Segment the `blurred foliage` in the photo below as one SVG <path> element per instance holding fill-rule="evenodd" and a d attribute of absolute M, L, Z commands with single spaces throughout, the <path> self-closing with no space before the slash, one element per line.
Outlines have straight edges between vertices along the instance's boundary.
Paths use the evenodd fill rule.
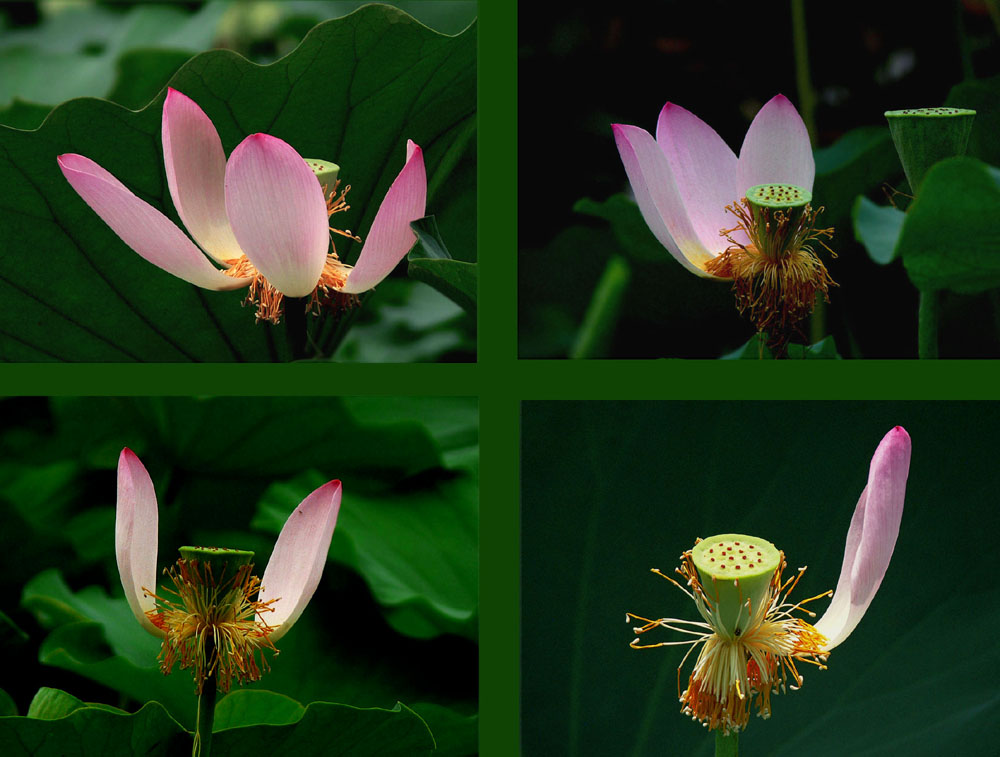
<path fill-rule="evenodd" d="M 792 600 L 814 596 L 837 585 L 850 520 L 866 481 L 871 457 L 884 434 L 897 424 L 909 430 L 913 451 L 900 534 L 886 576 L 866 615 L 851 636 L 830 655 L 827 671 L 800 666 L 805 686 L 772 697 L 773 715 L 766 721 L 753 716 L 740 739 L 741 754 L 838 756 L 846 754 L 987 757 L 997 754 L 992 726 L 1000 715 L 1000 648 L 994 639 L 1000 604 L 991 551 L 961 549 L 961 578 L 946 566 L 950 548 L 1000 528 L 1000 511 L 994 507 L 996 440 L 1000 406 L 991 402 L 526 402 L 522 409 L 521 601 L 521 729 L 523 754 L 712 756 L 713 736 L 681 713 L 677 697 L 690 675 L 695 654 L 677 674 L 685 646 L 632 650 L 633 623 L 623 622 L 626 610 L 651 618 L 699 619 L 694 605 L 682 592 L 649 570 L 656 567 L 669 574 L 697 538 L 730 531 L 768 538 L 786 553 L 790 570 L 808 564 Z M 644 642 L 677 641 L 680 637 L 665 630 Z M 829 600 L 811 606 L 822 615 Z"/>
<path fill-rule="evenodd" d="M 429 180 L 428 206 L 462 271 L 462 294 L 475 296 L 475 279 L 464 275 L 476 262 L 475 2 L 411 2 L 417 22 L 390 7 L 351 2 L 228 2 L 213 0 L 192 11 L 182 6 L 43 3 L 38 20 L 0 33 L 0 123 L 31 134 L 0 128 L 6 161 L 0 161 L 0 173 L 14 190 L 0 206 L 0 234 L 13 241 L 0 259 L 0 273 L 18 302 L 16 322 L 7 323 L 3 360 L 283 360 L 306 357 L 326 359 L 335 351 L 345 360 L 470 360 L 475 355 L 475 318 L 444 318 L 438 299 L 420 291 L 406 294 L 407 309 L 378 293 L 367 296 L 361 317 L 310 319 L 305 356 L 296 349 L 284 326 L 255 325 L 251 313 L 238 307 L 243 293 L 205 293 L 153 268 L 126 249 L 68 187 L 55 167 L 55 155 L 76 151 L 99 162 L 142 197 L 174 218 L 172 204 L 166 197 L 159 140 L 161 103 L 167 83 L 196 99 L 213 120 L 228 151 L 255 129 L 278 135 L 304 153 L 336 157 L 354 188 L 345 224 L 365 235 L 386 189 L 402 164 L 400 139 L 412 138 L 424 148 Z M 42 283 L 27 251 L 44 246 L 62 262 L 51 263 L 63 273 Z M 369 326 L 364 345 L 340 343 L 354 319 Z M 134 115 L 97 101 L 73 101 L 52 112 L 53 104 L 89 94 L 138 111 Z M 257 68 L 223 51 L 191 55 L 213 46 L 227 47 L 268 68 Z M 352 262 L 361 248 L 352 242 L 338 242 L 338 254 Z M 435 285 L 441 276 L 416 276 Z"/>
<path fill-rule="evenodd" d="M 836 350 L 836 346 L 832 337 L 826 337 L 821 341 L 811 345 L 793 344 L 788 345 L 787 359 L 841 359 Z M 733 352 L 722 356 L 722 359 L 739 359 L 743 360 L 774 359 L 773 353 L 766 345 L 765 340 L 761 338 L 759 334 L 755 334 L 745 345 Z"/>
<path fill-rule="evenodd" d="M 143 459 L 153 479 L 159 502 L 159 565 L 169 565 L 181 544 L 216 544 L 254 550 L 261 571 L 286 515 L 314 487 L 336 476 L 344 482 L 343 504 L 323 580 L 307 610 L 279 646 L 262 681 L 239 688 L 221 701 L 217 730 L 280 722 L 309 744 L 321 732 L 347 735 L 352 727 L 374 739 L 398 738 L 400 754 L 420 754 L 419 733 L 438 732 L 452 757 L 476 753 L 478 576 L 478 424 L 475 398 L 102 398 L 14 399 L 0 402 L 5 422 L 0 431 L 0 583 L 9 602 L 0 606 L 0 646 L 17 652 L 4 678 L 0 715 L 27 713 L 28 720 L 0 720 L 0 752 L 6 755 L 14 738 L 30 745 L 47 733 L 55 740 L 77 730 L 108 729 L 110 744 L 128 731 L 150 732 L 159 748 L 194 725 L 195 701 L 190 673 L 176 669 L 166 677 L 157 668 L 158 641 L 138 625 L 123 597 L 114 554 L 115 465 L 121 448 L 128 445 Z M 57 733 L 31 722 L 57 707 L 70 708 Z M 360 741 L 358 754 L 390 754 L 385 743 Z M 253 728 L 226 748 L 247 750 L 246 739 L 263 737 Z M 137 714 L 108 716 L 108 706 Z M 58 739 L 53 754 L 68 748 Z"/>
<path fill-rule="evenodd" d="M 780 91 L 801 106 L 790 16 L 783 7 L 740 6 L 715 0 L 697 6 L 673 0 L 654 6 L 621 5 L 539 9 L 519 37 L 519 94 L 524 132 L 539 135 L 537 124 L 557 124 L 559 150 L 552 149 L 552 138 L 519 141 L 520 175 L 536 175 L 542 166 L 550 177 L 543 204 L 530 192 L 519 199 L 519 357 L 528 358 L 567 357 L 585 324 L 588 303 L 596 296 L 607 261 L 619 254 L 633 267 L 621 307 L 608 327 L 614 335 L 598 356 L 614 358 L 715 358 L 733 351 L 753 334 L 750 324 L 738 316 L 727 285 L 699 279 L 683 270 L 649 232 L 627 190 L 627 180 L 611 134 L 611 123 L 633 123 L 653 131 L 657 112 L 667 100 L 686 107 L 712 126 L 736 152 L 759 106 Z M 855 0 L 837 5 L 806 4 L 810 86 L 816 95 L 815 201 L 824 207 L 819 223 L 836 228 L 832 244 L 838 258 L 825 260 L 837 284 L 813 342 L 830 335 L 842 357 L 915 358 L 918 294 L 902 264 L 887 256 L 891 239 L 868 210 L 889 204 L 905 211 L 911 198 L 882 113 L 890 109 L 945 105 L 978 109 L 968 154 L 994 166 L 1000 165 L 996 136 L 1000 122 L 1000 45 L 985 3 L 969 1 L 929 5 L 917 25 L 899 25 L 897 8 Z M 995 321 L 996 291 L 973 296 L 948 294 L 943 305 L 941 329 L 942 357 L 995 357 L 1000 355 L 1000 330 L 969 325 Z M 720 44 L 719 23 L 754 41 L 754 74 L 747 75 L 745 46 Z M 863 196 L 864 230 L 856 229 L 852 212 Z M 877 236 L 878 262 L 868 256 L 863 241 Z M 899 218 L 886 210 L 882 217 L 892 223 Z"/>

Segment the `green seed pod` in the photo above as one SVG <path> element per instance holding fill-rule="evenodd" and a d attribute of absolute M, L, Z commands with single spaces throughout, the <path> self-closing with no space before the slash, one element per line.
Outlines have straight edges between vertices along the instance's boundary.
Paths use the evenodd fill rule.
<path fill-rule="evenodd" d="M 221 580 L 224 574 L 229 579 L 239 567 L 252 563 L 255 554 L 250 551 L 211 547 L 182 546 L 178 549 L 182 558 L 186 560 L 196 560 L 202 565 L 211 567 L 212 574 L 216 580 Z"/>
<path fill-rule="evenodd" d="M 325 187 L 325 195 L 328 200 L 334 190 L 338 176 L 340 168 L 337 164 L 331 162 L 318 159 L 307 159 L 304 160 L 313 171 L 321 185 Z"/>
<path fill-rule="evenodd" d="M 933 164 L 947 158 L 965 154 L 976 111 L 966 109 L 943 107 L 888 111 L 885 113 L 896 149 L 912 191 L 916 194 L 925 175 Z"/>
<path fill-rule="evenodd" d="M 756 614 L 764 603 L 769 602 L 769 586 L 782 561 L 782 555 L 773 544 L 760 538 L 741 534 L 720 534 L 700 541 L 692 550 L 692 559 L 697 570 L 705 593 L 713 607 L 717 608 L 722 628 L 732 637 L 737 637 L 746 626 L 752 613 Z"/>
<path fill-rule="evenodd" d="M 752 240 L 762 254 L 772 260 L 780 259 L 787 250 L 790 243 L 796 241 L 796 232 L 804 215 L 808 211 L 812 196 L 808 190 L 789 184 L 766 184 L 754 186 L 747 190 L 746 198 L 749 205 L 753 221 L 753 229 L 757 232 Z"/>

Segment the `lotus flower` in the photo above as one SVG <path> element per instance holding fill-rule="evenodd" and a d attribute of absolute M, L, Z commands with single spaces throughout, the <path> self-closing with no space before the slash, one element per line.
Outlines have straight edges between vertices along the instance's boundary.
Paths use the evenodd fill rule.
<path fill-rule="evenodd" d="M 751 703 L 756 699 L 759 715 L 769 718 L 771 693 L 785 690 L 787 682 L 798 688 L 803 681 L 795 662 L 805 660 L 824 669 L 830 652 L 852 633 L 869 607 L 883 579 L 895 545 L 903 509 L 911 446 L 907 431 L 897 426 L 882 439 L 871 461 L 867 484 L 856 506 L 847 535 L 841 575 L 828 610 L 814 626 L 791 614 L 799 610 L 816 617 L 803 606 L 832 592 L 794 602 L 788 600 L 804 568 L 795 576 L 784 581 L 785 555 L 764 539 L 740 534 L 723 534 L 699 541 L 682 555 L 682 564 L 676 571 L 684 580 L 679 582 L 655 569 L 694 601 L 703 621 L 664 618 L 651 620 L 628 612 L 625 620 L 642 622 L 631 645 L 638 649 L 681 644 L 689 647 L 680 667 L 697 646 L 701 648 L 686 690 L 681 694 L 682 712 L 727 735 L 747 725 Z M 661 626 L 686 635 L 685 640 L 640 645 L 638 636 Z"/>
<path fill-rule="evenodd" d="M 328 199 L 310 167 L 291 146 L 279 138 L 259 133 L 246 137 L 227 160 L 220 139 L 210 119 L 193 100 L 170 87 L 162 110 L 162 142 L 168 187 L 177 213 L 197 245 L 162 213 L 138 197 L 93 160 L 77 154 L 61 154 L 57 160 L 63 175 L 75 190 L 127 245 L 148 261 L 183 280 L 207 289 L 226 290 L 250 286 L 248 300 L 256 303 L 259 320 L 279 321 L 283 297 L 311 297 L 310 306 L 341 294 L 352 295 L 369 290 L 386 277 L 414 244 L 415 236 L 408 225 L 425 214 L 426 177 L 421 148 L 408 140 L 405 165 L 390 187 L 376 215 L 355 267 L 340 263 L 335 251 L 330 255 L 329 215 L 348 208 L 343 196 Z"/>
<path fill-rule="evenodd" d="M 117 507 L 115 535 L 117 563 L 126 598 L 137 620 L 150 633 L 163 638 L 161 667 L 166 674 L 178 660 L 182 668 L 193 667 L 199 693 L 206 679 L 218 671 L 220 686 L 226 691 L 232 678 L 256 681 L 261 675 L 256 656 L 267 666 L 262 654 L 289 630 L 302 613 L 317 588 L 322 574 L 341 503 L 341 482 L 332 480 L 307 496 L 290 515 L 280 533 L 261 580 L 251 575 L 252 553 L 216 548 L 182 548 L 182 558 L 166 573 L 174 585 L 158 593 L 156 578 L 158 519 L 156 495 L 149 474 L 137 456 L 126 447 L 119 457 Z"/>
<path fill-rule="evenodd" d="M 659 114 L 655 140 L 645 129 L 615 123 L 612 128 L 626 172 L 645 222 L 662 245 L 687 269 L 702 277 L 727 279 L 732 277 L 712 274 L 705 266 L 732 245 L 720 231 L 736 225 L 725 209 L 742 199 L 753 185 L 790 184 L 811 192 L 816 169 L 806 126 L 790 101 L 780 93 L 763 106 L 752 122 L 737 157 L 715 130 L 689 111 L 668 101 Z M 746 232 L 737 229 L 731 232 L 736 243 L 750 244 Z"/>

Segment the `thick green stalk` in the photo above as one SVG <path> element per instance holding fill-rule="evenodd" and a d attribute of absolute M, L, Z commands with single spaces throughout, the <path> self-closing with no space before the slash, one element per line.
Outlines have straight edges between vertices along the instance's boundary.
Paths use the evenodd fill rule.
<path fill-rule="evenodd" d="M 716 730 L 715 749 L 715 757 L 738 757 L 738 734 L 735 730 L 724 736 L 721 730 Z"/>
<path fill-rule="evenodd" d="M 809 135 L 811 144 L 815 146 L 817 139 L 815 118 L 816 94 L 811 82 L 808 54 L 807 33 L 804 5 L 804 0 L 792 0 L 791 5 L 793 32 L 793 40 L 795 59 L 796 80 L 799 98 L 799 109 Z"/>
<path fill-rule="evenodd" d="M 609 260 L 592 296 L 590 303 L 569 355 L 570 359 L 599 358 L 607 357 L 608 349 L 617 323 L 620 310 L 629 283 L 631 272 L 627 261 L 619 255 L 613 255 Z"/>
<path fill-rule="evenodd" d="M 938 327 L 940 304 L 940 294 L 932 290 L 922 290 L 920 294 L 918 316 L 918 356 L 922 359 L 938 359 Z"/>
<path fill-rule="evenodd" d="M 286 326 L 286 331 L 292 355 L 292 360 L 300 360 L 306 358 L 307 330 L 307 319 L 305 311 L 306 298 L 285 297 L 284 302 L 284 315 Z"/>
<path fill-rule="evenodd" d="M 214 673 L 205 680 L 198 702 L 198 713 L 192 753 L 192 757 L 210 757 L 217 690 L 217 677 Z"/>

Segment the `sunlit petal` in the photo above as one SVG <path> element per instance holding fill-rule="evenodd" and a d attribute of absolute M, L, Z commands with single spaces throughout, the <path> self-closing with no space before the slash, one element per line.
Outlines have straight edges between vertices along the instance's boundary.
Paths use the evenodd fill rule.
<path fill-rule="evenodd" d="M 340 507 L 342 490 L 340 481 L 334 480 L 313 491 L 290 515 L 280 533 L 261 581 L 260 602 L 266 602 L 275 599 L 273 612 L 264 613 L 261 619 L 275 630 L 268 636 L 273 643 L 287 632 L 304 610 L 320 581 Z"/>
<path fill-rule="evenodd" d="M 158 530 L 158 517 L 156 497 L 152 482 L 147 471 L 137 456 L 130 449 L 126 448 L 121 451 L 118 466 L 117 502 L 115 537 L 117 562 L 124 592 L 130 607 L 138 620 L 147 631 L 159 636 L 164 635 L 149 619 L 145 612 L 155 609 L 155 600 L 143 590 L 156 591 L 156 569 Z"/>
<path fill-rule="evenodd" d="M 65 178 L 81 197 L 124 242 L 143 258 L 164 270 L 188 282 L 207 289 L 220 290 L 234 289 L 248 284 L 250 280 L 230 277 L 217 270 L 200 249 L 171 221 L 161 212 L 139 198 L 107 171 L 90 159 L 76 154 L 65 154 L 58 157 L 58 164 Z"/>
<path fill-rule="evenodd" d="M 827 638 L 826 651 L 831 650 L 845 640 L 859 623 L 875 595 L 887 570 L 898 534 L 903 509 L 911 450 L 910 437 L 902 427 L 897 426 L 884 437 L 872 458 L 867 484 L 856 507 L 847 536 L 841 573 L 830 607 L 814 627 Z"/>
<path fill-rule="evenodd" d="M 771 183 L 788 183 L 812 191 L 815 173 L 815 163 L 807 130 L 803 121 L 797 110 L 787 98 L 779 94 L 763 106 L 754 119 L 745 137 L 739 156 L 739 190 L 744 193 L 752 186 Z"/>
<path fill-rule="evenodd" d="M 173 88 L 169 88 L 163 108 L 161 131 L 165 166 L 169 190 L 176 210 L 191 236 L 207 253 L 220 262 L 235 260 L 241 257 L 242 253 L 229 224 L 225 202 L 225 181 L 226 157 L 218 134 L 210 119 L 193 100 Z"/>
<path fill-rule="evenodd" d="M 407 160 L 403 168 L 390 187 L 378 210 L 355 267 L 350 272 L 342 291 L 346 293 L 359 293 L 374 287 L 387 276 L 412 247 L 416 238 L 410 226 L 411 222 L 423 217 L 425 212 L 427 185 L 422 149 L 410 140 L 407 144 Z"/>
<path fill-rule="evenodd" d="M 615 123 L 612 127 L 623 163 L 642 215 L 650 229 L 664 247 L 687 269 L 703 277 L 711 277 L 701 268 L 713 255 L 700 241 L 688 216 L 666 156 L 649 133 L 638 127 Z"/>
<path fill-rule="evenodd" d="M 738 159 L 714 129 L 686 109 L 668 102 L 661 111 L 657 126 L 656 139 L 667 158 L 687 214 L 703 246 L 710 251 L 720 252 L 731 244 L 718 232 L 735 226 L 734 217 L 725 211 L 725 207 L 740 199 L 745 191 L 738 188 Z"/>
<path fill-rule="evenodd" d="M 231 225 L 242 250 L 261 274 L 285 296 L 304 297 L 316 288 L 330 245 L 326 202 L 322 188 L 308 165 L 287 142 L 266 134 L 253 134 L 245 139 L 232 153 L 226 169 L 226 205 Z"/>

